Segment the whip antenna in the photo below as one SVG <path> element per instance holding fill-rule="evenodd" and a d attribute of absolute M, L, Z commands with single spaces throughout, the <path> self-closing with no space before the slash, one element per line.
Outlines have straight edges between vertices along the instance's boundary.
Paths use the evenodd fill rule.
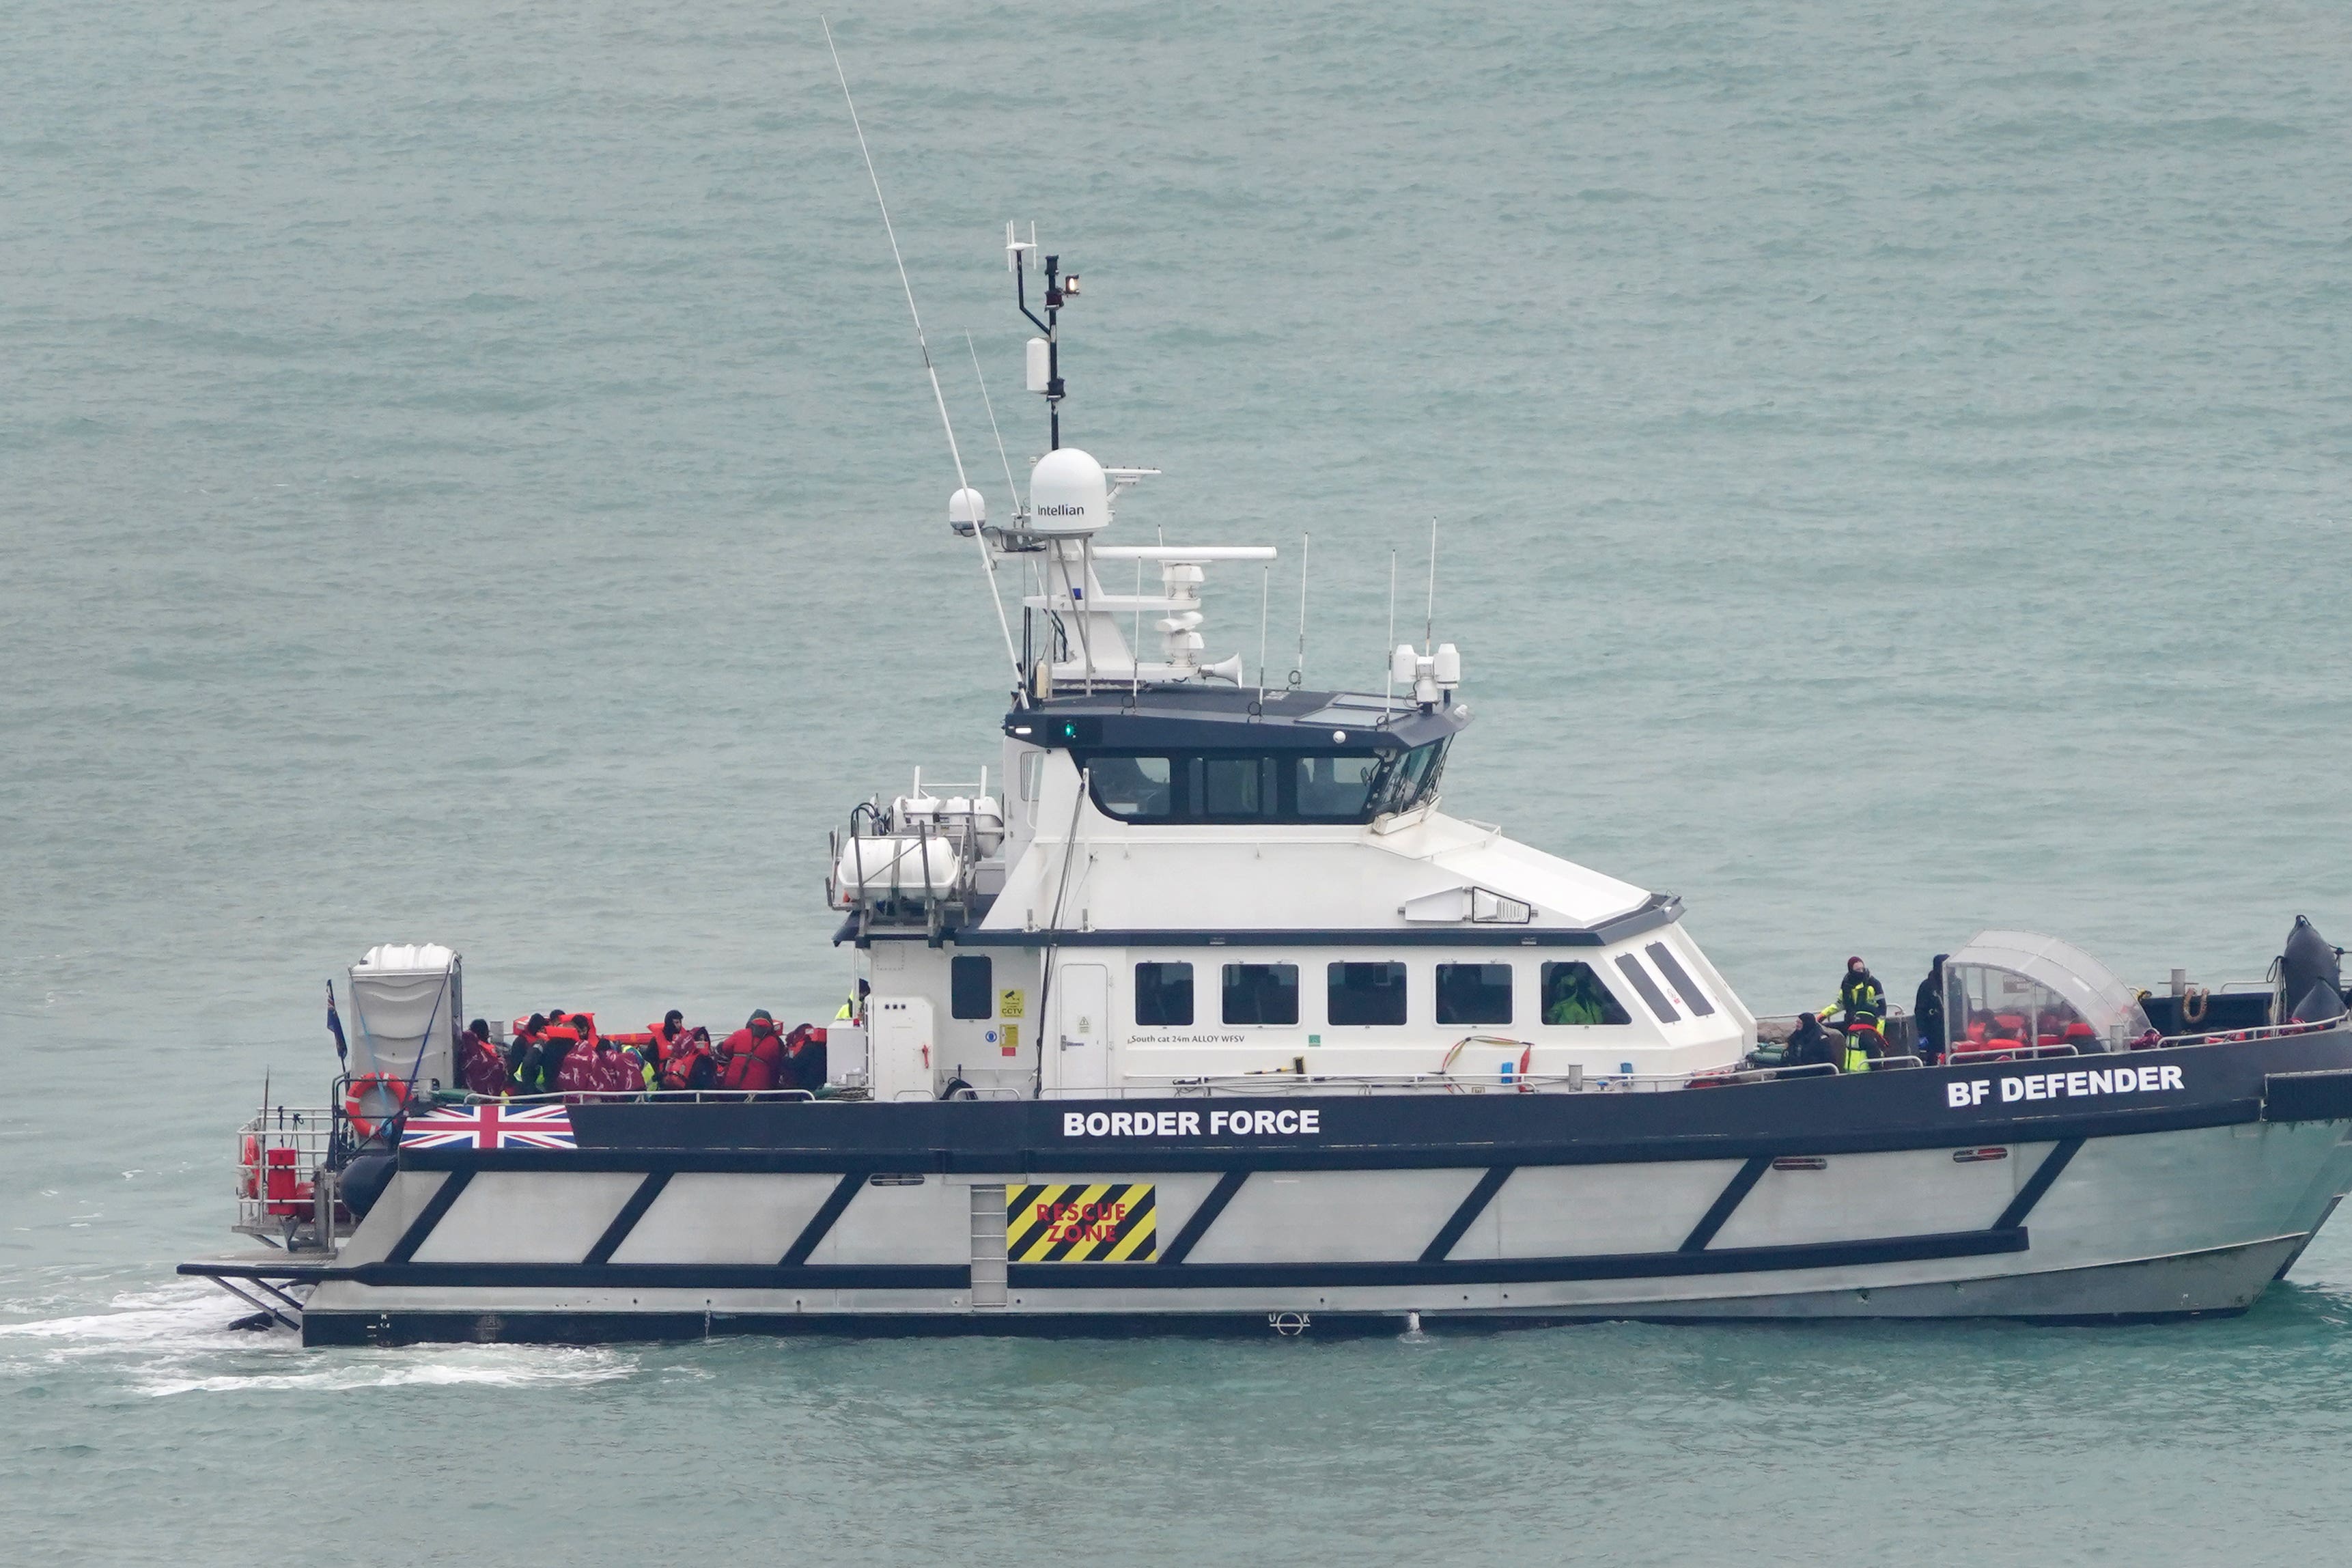
<path fill-rule="evenodd" d="M 956 470 L 960 493 L 970 489 L 936 368 L 931 360 L 910 284 L 873 161 L 827 19 L 819 17 L 877 201 L 915 329 L 921 355 Z M 1017 689 L 1025 689 L 1025 681 L 995 581 L 995 566 L 981 527 L 975 521 L 972 531 Z"/>
<path fill-rule="evenodd" d="M 1437 561 L 1438 519 L 1432 517 L 1428 578 L 1428 595 L 1425 612 L 1424 644 L 1423 651 L 1426 654 L 1433 652 L 1434 584 Z"/>
<path fill-rule="evenodd" d="M 971 333 L 968 330 L 964 334 L 991 427 L 992 437 L 998 448 L 1016 521 L 1024 515 L 1019 494 L 997 424 L 993 417 L 992 404 L 988 394 Z"/>

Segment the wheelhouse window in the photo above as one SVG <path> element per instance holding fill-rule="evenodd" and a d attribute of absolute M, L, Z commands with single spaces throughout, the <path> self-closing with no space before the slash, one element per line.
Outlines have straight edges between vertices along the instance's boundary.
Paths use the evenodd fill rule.
<path fill-rule="evenodd" d="M 1402 1025 L 1407 1021 L 1406 966 L 1401 963 L 1330 963 L 1328 971 L 1327 1022 L 1333 1026 L 1360 1025 Z"/>
<path fill-rule="evenodd" d="M 1442 1025 L 1507 1025 L 1512 1022 L 1513 967 L 1510 963 L 1440 963 L 1436 969 L 1436 1021 Z"/>
<path fill-rule="evenodd" d="M 1377 752 L 1328 753 L 1297 757 L 1293 762 L 1297 816 L 1307 820 L 1359 820 L 1364 818 L 1373 785 L 1381 771 L 1381 760 Z"/>
<path fill-rule="evenodd" d="M 1644 951 L 1696 1017 L 1712 1016 L 1715 1006 L 1668 946 L 1662 942 L 1647 944 Z"/>
<path fill-rule="evenodd" d="M 1194 1020 L 1192 964 L 1182 962 L 1143 962 L 1135 965 L 1134 1020 L 1139 1026 L 1191 1026 Z"/>
<path fill-rule="evenodd" d="M 1388 768 L 1378 782 L 1370 803 L 1374 816 L 1402 812 L 1427 802 L 1435 795 L 1443 768 L 1444 742 L 1425 744 L 1405 752 Z"/>
<path fill-rule="evenodd" d="M 1291 1026 L 1298 1022 L 1298 967 L 1288 963 L 1228 963 L 1223 969 L 1223 1020 L 1226 1025 Z"/>
<path fill-rule="evenodd" d="M 1128 821 L 1164 820 L 1177 815 L 1175 760 L 1166 755 L 1098 756 L 1087 762 L 1095 803 L 1108 815 Z"/>
<path fill-rule="evenodd" d="M 1187 803 L 1192 815 L 1204 820 L 1238 821 L 1261 820 L 1277 816 L 1278 783 L 1274 759 L 1261 756 L 1200 756 L 1190 759 Z"/>
<path fill-rule="evenodd" d="M 1542 1021 L 1548 1025 L 1630 1025 L 1630 1016 L 1591 965 L 1581 961 L 1544 963 L 1541 972 Z"/>
<path fill-rule="evenodd" d="M 1086 752 L 1076 759 L 1087 772 L 1092 799 L 1098 809 L 1118 820 L 1147 823 L 1186 822 L 1248 824 L 1367 822 L 1424 804 L 1435 795 L 1447 742 L 1438 741 L 1401 752 L 1369 749 L 1274 755 L 1255 752 L 1137 753 Z"/>
<path fill-rule="evenodd" d="M 992 958 L 983 956 L 955 956 L 950 964 L 950 1010 L 952 1017 L 959 1020 L 987 1020 L 994 1016 L 994 1006 Z"/>

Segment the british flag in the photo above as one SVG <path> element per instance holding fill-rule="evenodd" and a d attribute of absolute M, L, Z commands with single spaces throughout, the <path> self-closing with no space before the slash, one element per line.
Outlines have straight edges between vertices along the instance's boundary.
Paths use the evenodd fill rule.
<path fill-rule="evenodd" d="M 426 1114 L 411 1117 L 405 1123 L 401 1141 L 404 1149 L 451 1148 L 499 1149 L 520 1148 L 572 1149 L 577 1147 L 566 1107 L 557 1105 L 514 1108 L 490 1104 L 442 1108 Z"/>

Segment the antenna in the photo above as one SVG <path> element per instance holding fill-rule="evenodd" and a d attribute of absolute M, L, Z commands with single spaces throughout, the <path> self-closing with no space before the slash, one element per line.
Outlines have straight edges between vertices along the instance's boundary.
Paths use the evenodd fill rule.
<path fill-rule="evenodd" d="M 1034 221 L 1029 240 L 1019 241 L 1014 224 L 1009 219 L 1006 226 L 1007 263 L 1016 280 L 1016 303 L 1023 315 L 1045 334 L 1043 340 L 1031 340 L 1028 364 L 1028 389 L 1045 395 L 1049 407 L 1049 449 L 1059 449 L 1059 405 L 1067 393 L 1058 365 L 1058 312 L 1067 300 L 1079 295 L 1079 278 L 1075 274 L 1061 276 L 1059 255 L 1043 256 L 1045 289 L 1042 302 L 1046 314 L 1042 320 L 1027 307 L 1025 298 L 1026 252 L 1037 248 Z"/>
<path fill-rule="evenodd" d="M 1261 706 L 1264 700 L 1267 654 L 1267 630 L 1270 598 L 1270 565 L 1262 568 L 1261 640 L 1261 653 L 1258 664 L 1258 694 Z"/>
<path fill-rule="evenodd" d="M 1295 688 L 1303 684 L 1306 636 L 1307 597 L 1308 553 L 1311 543 L 1311 533 L 1302 533 L 1301 571 L 1297 662 L 1290 674 L 1289 684 Z"/>
<path fill-rule="evenodd" d="M 1014 521 L 1017 524 L 1024 514 L 999 428 L 993 417 L 992 406 L 970 331 L 966 331 L 967 345 L 990 424 L 992 437 L 998 448 L 1013 509 Z"/>
<path fill-rule="evenodd" d="M 1389 593 L 1389 621 L 1387 641 L 1384 647 L 1383 671 L 1384 695 L 1383 714 L 1389 710 L 1393 693 L 1394 679 L 1392 651 L 1395 645 L 1394 627 L 1398 563 L 1398 552 L 1392 548 Z"/>
<path fill-rule="evenodd" d="M 1431 522 L 1431 537 L 1428 578 L 1428 598 L 1425 612 L 1425 621 L 1423 654 L 1433 653 L 1434 584 L 1437 555 L 1438 521 L 1433 516 Z"/>
<path fill-rule="evenodd" d="M 915 329 L 921 355 L 957 473 L 959 490 L 970 489 L 935 365 L 931 360 L 912 291 L 878 179 L 827 19 L 819 17 L 879 209 Z M 1022 671 L 995 580 L 995 565 L 981 530 L 975 523 L 973 534 L 1008 657 L 1014 672 L 1016 687 L 1025 688 L 1025 674 Z"/>

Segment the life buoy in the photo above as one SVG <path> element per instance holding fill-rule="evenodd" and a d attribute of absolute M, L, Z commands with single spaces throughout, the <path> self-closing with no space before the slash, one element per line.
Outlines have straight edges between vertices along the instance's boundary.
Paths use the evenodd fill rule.
<path fill-rule="evenodd" d="M 408 1090 L 405 1081 L 392 1073 L 380 1071 L 366 1074 L 352 1080 L 343 1104 L 343 1112 L 362 1142 L 375 1138 L 390 1121 L 407 1109 Z"/>

